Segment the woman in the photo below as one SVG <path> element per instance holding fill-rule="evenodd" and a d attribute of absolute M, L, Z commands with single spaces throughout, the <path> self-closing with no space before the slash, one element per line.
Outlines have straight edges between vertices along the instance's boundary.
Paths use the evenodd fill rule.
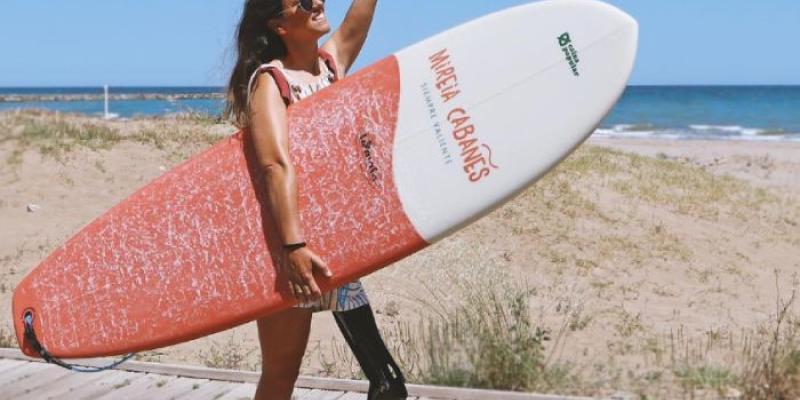
<path fill-rule="evenodd" d="M 283 245 L 284 270 L 289 272 L 289 288 L 301 304 L 289 310 L 257 321 L 262 353 L 262 373 L 255 399 L 290 399 L 308 341 L 312 312 L 332 310 L 337 323 L 370 382 L 369 399 L 405 399 L 407 395 L 402 374 L 387 350 L 379 333 L 363 287 L 356 281 L 323 295 L 314 279 L 313 272 L 331 276 L 326 264 L 305 243 L 299 224 L 295 176 L 289 153 L 287 106 L 333 83 L 350 69 L 366 38 L 378 0 L 354 0 L 341 27 L 321 48 L 317 41 L 332 29 L 326 18 L 324 0 L 247 0 L 238 30 L 237 42 L 238 58 L 229 83 L 226 114 L 239 126 L 249 130 L 258 163 L 264 172 L 268 204 Z"/>

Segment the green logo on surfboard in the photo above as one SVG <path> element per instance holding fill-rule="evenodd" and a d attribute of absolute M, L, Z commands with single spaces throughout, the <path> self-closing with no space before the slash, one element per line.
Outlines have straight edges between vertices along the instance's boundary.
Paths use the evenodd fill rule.
<path fill-rule="evenodd" d="M 558 38 L 559 45 L 566 57 L 566 59 L 574 76 L 579 77 L 578 64 L 580 62 L 577 51 L 574 46 L 571 38 L 568 32 L 566 32 L 561 35 Z"/>

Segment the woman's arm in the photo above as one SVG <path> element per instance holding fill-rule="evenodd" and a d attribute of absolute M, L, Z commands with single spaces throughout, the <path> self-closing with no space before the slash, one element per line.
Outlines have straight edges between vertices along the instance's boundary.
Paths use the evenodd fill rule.
<path fill-rule="evenodd" d="M 377 4 L 377 0 L 353 0 L 353 1 L 341 26 L 335 31 L 330 40 L 323 45 L 323 49 L 332 54 L 337 61 L 341 71 L 347 72 L 355 61 L 362 48 L 371 25 Z"/>
<path fill-rule="evenodd" d="M 277 226 L 282 245 L 296 243 L 304 241 L 299 218 L 297 202 L 297 188 L 294 169 L 289 156 L 288 125 L 286 107 L 280 95 L 277 85 L 269 74 L 260 74 L 250 105 L 250 129 L 258 164 L 264 172 L 267 196 L 270 207 L 270 211 Z M 315 269 L 328 278 L 332 275 L 326 264 L 307 247 L 287 251 L 286 258 L 290 290 L 299 300 L 305 302 L 318 298 L 322 293 L 312 273 Z"/>
<path fill-rule="evenodd" d="M 297 192 L 294 168 L 289 157 L 288 127 L 286 107 L 282 100 L 277 85 L 268 73 L 259 75 L 256 87 L 251 99 L 250 129 L 258 164 L 264 173 L 268 197 L 281 239 L 284 244 L 303 242 L 303 234 L 300 227 L 297 205 Z"/>

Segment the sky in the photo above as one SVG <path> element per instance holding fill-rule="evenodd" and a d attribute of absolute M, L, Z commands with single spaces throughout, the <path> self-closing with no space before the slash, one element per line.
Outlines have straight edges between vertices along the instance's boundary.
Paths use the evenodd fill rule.
<path fill-rule="evenodd" d="M 224 86 L 233 58 L 233 36 L 244 0 L 3 0 L 0 10 L 0 87 L 48 86 Z M 640 54 L 630 83 L 639 85 L 756 84 L 800 84 L 800 54 L 797 42 L 800 37 L 800 0 L 608 0 L 640 21 Z M 494 11 L 529 2 L 516 0 L 381 0 L 369 38 L 355 68 L 361 68 L 391 53 L 444 30 Z M 340 24 L 351 0 L 327 0 L 328 16 L 334 26 Z"/>

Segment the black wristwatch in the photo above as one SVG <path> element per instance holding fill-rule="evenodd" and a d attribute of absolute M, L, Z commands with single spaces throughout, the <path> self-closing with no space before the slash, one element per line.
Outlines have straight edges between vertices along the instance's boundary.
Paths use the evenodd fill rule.
<path fill-rule="evenodd" d="M 290 252 L 307 246 L 307 242 L 297 242 L 299 243 L 286 244 L 282 247 L 288 252 Z"/>

